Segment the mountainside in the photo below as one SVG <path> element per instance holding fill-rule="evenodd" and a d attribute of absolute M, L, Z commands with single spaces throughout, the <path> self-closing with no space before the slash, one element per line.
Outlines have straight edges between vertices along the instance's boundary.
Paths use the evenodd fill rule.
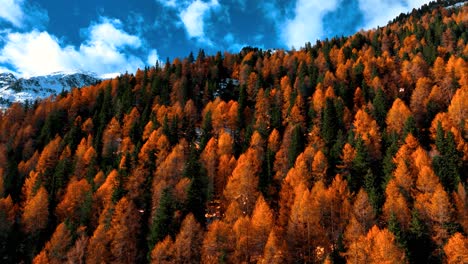
<path fill-rule="evenodd" d="M 293 51 L 266 51 L 248 46 L 236 54 L 220 53 L 210 57 L 201 49 L 196 57 L 192 55 L 143 69 L 31 104 L 14 104 L 0 114 L 0 257 L 2 263 L 393 263 L 468 263 L 468 4 L 451 6 L 457 1 L 438 1 L 398 17 L 385 27 L 318 42 Z M 3 83 L 14 83 L 14 76 L 4 75 Z"/>
<path fill-rule="evenodd" d="M 58 72 L 48 75 L 31 77 L 26 79 L 22 78 L 17 79 L 12 73 L 0 73 L 0 107 L 4 108 L 10 105 L 14 102 L 18 102 L 23 103 L 27 101 L 32 102 L 38 99 L 42 99 L 50 96 L 51 95 L 57 95 L 63 91 L 68 91 L 75 87 L 80 87 L 92 85 L 100 81 L 100 79 L 95 75 L 91 73 L 85 73 L 75 72 L 73 73 Z"/>

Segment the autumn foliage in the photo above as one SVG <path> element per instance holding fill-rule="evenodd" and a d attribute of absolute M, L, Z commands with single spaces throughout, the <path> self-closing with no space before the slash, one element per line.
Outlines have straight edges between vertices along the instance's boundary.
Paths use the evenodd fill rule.
<path fill-rule="evenodd" d="M 201 49 L 198 55 L 169 61 L 87 87 L 80 88 L 28 105 L 15 104 L 0 114 L 0 257 L 2 263 L 374 263 L 467 263 L 468 201 L 467 195 L 468 149 L 468 6 L 443 7 L 457 1 L 438 1 L 400 16 L 385 27 L 360 32 L 353 36 L 330 39 L 292 51 L 244 48 L 238 54 L 220 53 L 210 57 Z"/>

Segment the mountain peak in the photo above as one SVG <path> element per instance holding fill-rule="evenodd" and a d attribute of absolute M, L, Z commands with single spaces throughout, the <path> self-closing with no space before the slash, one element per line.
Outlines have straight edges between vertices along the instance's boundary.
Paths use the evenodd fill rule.
<path fill-rule="evenodd" d="M 100 78 L 95 73 L 87 72 L 77 72 L 56 72 L 46 75 L 30 77 L 31 78 L 21 78 L 17 79 L 12 73 L 0 73 L 0 108 L 8 107 L 12 102 L 19 102 L 23 103 L 27 101 L 31 101 L 48 97 L 51 95 L 56 95 L 64 91 L 68 91 L 75 87 L 81 87 L 90 85 L 100 81 Z"/>

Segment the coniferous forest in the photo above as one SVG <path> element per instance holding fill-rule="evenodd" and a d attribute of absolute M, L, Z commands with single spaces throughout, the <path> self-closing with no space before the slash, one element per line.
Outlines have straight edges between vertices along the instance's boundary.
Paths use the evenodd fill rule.
<path fill-rule="evenodd" d="M 306 45 L 298 50 L 262 50 L 248 46 L 237 54 L 219 52 L 213 56 L 203 51 L 137 71 L 87 87 L 80 88 L 31 104 L 15 104 L 0 114 L 0 254 L 2 263 L 343 263 L 468 263 L 468 5 L 449 6 L 448 1 L 438 1 L 401 15 L 384 27 Z"/>

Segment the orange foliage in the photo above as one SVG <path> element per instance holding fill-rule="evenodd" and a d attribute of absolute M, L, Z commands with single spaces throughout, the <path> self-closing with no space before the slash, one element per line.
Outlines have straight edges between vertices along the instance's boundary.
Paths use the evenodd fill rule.
<path fill-rule="evenodd" d="M 390 132 L 391 131 L 395 132 L 399 134 L 401 133 L 406 121 L 410 116 L 411 115 L 411 111 L 409 109 L 401 99 L 397 98 L 393 103 L 392 107 L 390 109 L 387 114 L 386 120 L 387 128 Z"/>

